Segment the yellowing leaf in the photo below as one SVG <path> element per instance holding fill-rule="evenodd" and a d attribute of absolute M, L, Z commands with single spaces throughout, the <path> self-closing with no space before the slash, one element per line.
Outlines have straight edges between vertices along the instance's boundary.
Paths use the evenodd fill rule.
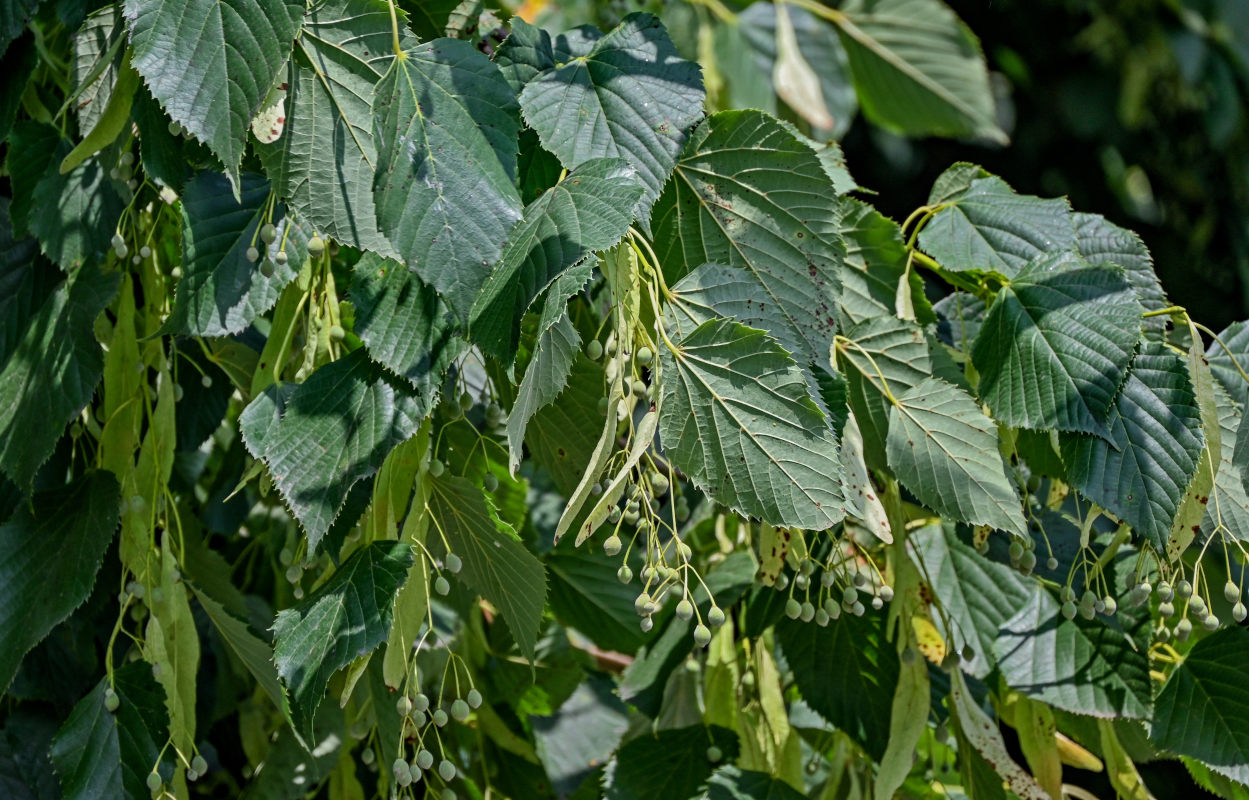
<path fill-rule="evenodd" d="M 935 625 L 928 617 L 917 614 L 910 619 L 915 638 L 917 647 L 926 659 L 934 664 L 941 664 L 947 653 L 947 643 Z"/>

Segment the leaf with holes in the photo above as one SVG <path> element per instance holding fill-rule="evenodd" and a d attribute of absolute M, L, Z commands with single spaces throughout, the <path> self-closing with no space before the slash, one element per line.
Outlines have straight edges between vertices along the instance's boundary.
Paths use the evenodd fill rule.
<path fill-rule="evenodd" d="M 221 161 L 233 187 L 239 186 L 239 168 L 245 148 L 248 127 L 290 56 L 292 45 L 299 30 L 304 3 L 293 0 L 125 0 L 125 15 L 129 23 L 132 64 L 168 115 L 207 145 Z"/>

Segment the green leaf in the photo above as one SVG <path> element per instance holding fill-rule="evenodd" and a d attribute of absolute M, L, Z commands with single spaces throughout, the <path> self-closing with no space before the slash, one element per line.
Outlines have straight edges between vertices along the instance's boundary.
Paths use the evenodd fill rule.
<path fill-rule="evenodd" d="M 433 399 L 414 397 L 410 390 L 369 361 L 362 349 L 315 371 L 306 382 L 294 387 L 275 383 L 254 399 L 240 416 L 240 430 L 250 453 L 265 462 L 282 497 L 307 534 L 311 553 L 332 524 L 355 482 L 375 474 L 389 450 L 414 435 Z"/>
<path fill-rule="evenodd" d="M 404 581 L 413 560 L 411 543 L 395 541 L 380 541 L 361 547 L 317 590 L 293 607 L 279 612 L 273 624 L 274 640 L 273 660 L 290 696 L 293 729 L 303 742 L 313 742 L 313 721 L 332 674 L 360 656 L 369 653 L 387 638 L 392 618 L 394 598 Z"/>
<path fill-rule="evenodd" d="M 800 800 L 805 796 L 784 782 L 764 772 L 744 770 L 732 765 L 726 765 L 716 770 L 708 781 L 705 800 Z"/>
<path fill-rule="evenodd" d="M 89 597 L 95 577 L 118 524 L 120 487 L 110 472 L 91 472 L 61 489 L 36 492 L 29 506 L 20 504 L 10 519 L 0 528 L 0 690 L 8 688 L 24 655 Z"/>
<path fill-rule="evenodd" d="M 120 667 L 109 677 L 104 677 L 89 694 L 77 703 L 52 742 L 50 757 L 59 778 L 64 800 L 96 800 L 107 797 L 140 800 L 152 796 L 145 783 L 148 775 L 160 765 L 168 733 L 163 691 L 151 676 L 151 665 L 139 660 Z M 105 692 L 111 684 L 120 702 L 115 713 L 105 708 Z M 162 766 L 162 775 L 167 778 L 172 774 L 171 764 Z"/>
<path fill-rule="evenodd" d="M 75 105 L 77 117 L 77 129 L 80 137 L 85 136 L 95 127 L 108 103 L 118 78 L 119 68 L 124 48 L 116 45 L 125 34 L 121 5 L 114 4 L 92 12 L 73 36 L 73 88 L 80 93 Z M 85 83 L 94 71 L 97 76 L 89 83 Z"/>
<path fill-rule="evenodd" d="M 1201 528 L 1202 535 L 1208 536 L 1219 530 L 1242 542 L 1249 541 L 1249 461 L 1233 451 L 1235 444 L 1249 425 L 1244 422 L 1244 412 L 1237 408 L 1220 386 L 1214 389 L 1220 430 L 1220 459 L 1214 478 L 1214 486 L 1205 507 Z"/>
<path fill-rule="evenodd" d="M 0 367 L 7 362 L 26 333 L 32 319 L 55 288 L 62 276 L 53 266 L 39 256 L 37 243 L 29 238 L 14 240 L 10 226 L 8 212 L 10 205 L 5 198 L 0 198 Z"/>
<path fill-rule="evenodd" d="M 461 557 L 463 565 L 459 578 L 498 609 L 523 654 L 533 660 L 547 589 L 543 564 L 525 549 L 513 529 L 499 518 L 496 510 L 479 488 L 465 479 L 447 475 L 432 481 L 429 505 L 432 520 L 453 552 Z"/>
<path fill-rule="evenodd" d="M 439 39 L 405 51 L 402 59 L 394 59 L 373 92 L 373 122 L 377 159 L 373 190 L 380 227 L 407 266 L 436 288 L 459 319 L 466 322 L 474 300 L 501 253 L 510 229 L 521 217 L 520 197 L 513 183 L 519 127 L 514 94 L 497 67 L 467 41 Z"/>
<path fill-rule="evenodd" d="M 30 232 L 38 238 L 43 253 L 65 271 L 70 272 L 89 262 L 98 262 L 104 259 L 125 204 L 108 179 L 99 159 L 90 159 L 63 175 L 52 167 L 71 152 L 68 141 L 62 140 L 57 145 L 47 172 L 35 186 L 28 223 Z"/>
<path fill-rule="evenodd" d="M 538 133 L 542 145 L 571 170 L 597 158 L 622 158 L 635 168 L 646 190 L 637 215 L 646 229 L 650 207 L 658 196 L 692 127 L 702 115 L 704 93 L 699 66 L 679 57 L 661 21 L 650 14 L 629 14 L 616 29 L 595 40 L 586 53 L 554 53 L 545 49 L 540 38 L 533 55 L 549 63 L 540 63 L 542 70 L 528 79 L 519 99 L 526 123 Z"/>
<path fill-rule="evenodd" d="M 886 448 L 889 465 L 903 485 L 924 504 L 950 519 L 976 525 L 987 525 L 1023 536 L 1026 527 L 1017 490 L 1008 477 L 999 451 L 996 427 L 966 392 L 937 378 L 929 378 L 897 397 L 897 403 L 891 410 Z"/>
<path fill-rule="evenodd" d="M 915 324 L 889 315 L 877 315 L 864 320 L 844 334 L 854 344 L 838 347 L 835 365 L 840 367 L 847 380 L 847 396 L 863 438 L 865 459 L 869 467 L 886 467 L 885 447 L 891 407 L 884 389 L 896 395 L 911 389 L 933 374 L 932 358 L 922 329 Z"/>
<path fill-rule="evenodd" d="M 1234 627 L 1224 629 L 1197 642 L 1171 674 L 1158 694 L 1150 734 L 1151 741 L 1159 747 L 1180 755 L 1198 759 L 1215 771 L 1243 783 L 1249 778 L 1249 692 L 1243 676 L 1244 655 L 1249 649 L 1249 631 Z"/>
<path fill-rule="evenodd" d="M 507 421 L 509 456 L 509 468 L 514 474 L 521 461 L 526 428 L 536 412 L 556 399 L 564 390 L 579 351 L 580 337 L 567 311 L 568 297 L 582 289 L 592 276 L 589 264 L 562 274 L 551 287 L 545 300 L 533 354 L 517 389 L 517 394 Z"/>
<path fill-rule="evenodd" d="M 4 55 L 11 42 L 19 37 L 39 5 L 41 0 L 4 0 L 0 6 L 0 55 Z"/>
<path fill-rule="evenodd" d="M 685 473 L 714 500 L 740 513 L 772 523 L 823 531 L 843 518 L 837 439 L 808 393 L 804 376 L 787 353 L 765 333 L 722 318 L 707 321 L 681 339 L 675 352 L 661 347 L 661 372 L 664 376 L 659 436 L 674 465 Z"/>
<path fill-rule="evenodd" d="M 132 63 L 167 114 L 209 147 L 222 163 L 232 186 L 239 187 L 239 168 L 246 145 L 248 127 L 260 109 L 268 91 L 280 76 L 299 28 L 304 4 L 295 0 L 125 0 L 125 15 L 129 21 Z"/>
<path fill-rule="evenodd" d="M 1044 199 L 1027 195 L 1018 195 L 999 177 L 973 179 L 967 189 L 942 202 L 942 207 L 923 228 L 918 243 L 946 269 L 954 272 L 971 271 L 995 272 L 1011 280 L 1030 261 L 1044 253 L 1076 249 L 1076 238 L 1069 204 L 1065 198 Z"/>
<path fill-rule="evenodd" d="M 841 14 L 836 21 L 849 61 L 856 91 L 865 115 L 878 125 L 903 134 L 983 138 L 1005 144 L 1008 137 L 997 125 L 987 71 L 977 40 L 946 5 L 938 0 L 850 0 L 840 5 Z"/>
<path fill-rule="evenodd" d="M 6 75 L 6 80 L 0 88 L 0 142 L 8 139 L 21 104 L 21 98 L 27 88 L 28 82 L 39 60 L 32 32 L 29 36 L 24 37 L 18 44 L 0 55 L 0 74 Z"/>
<path fill-rule="evenodd" d="M 103 356 L 93 333 L 95 318 L 107 307 L 119 285 L 119 275 L 84 266 L 64 281 L 45 299 L 0 371 L 0 469 L 23 490 L 30 490 L 37 470 L 51 454 L 65 426 L 87 405 L 103 372 Z"/>
<path fill-rule="evenodd" d="M 711 774 L 715 766 L 707 757 L 708 747 L 715 746 L 721 750 L 722 759 L 731 763 L 738 755 L 738 736 L 732 731 L 716 726 L 696 726 L 664 730 L 656 734 L 644 733 L 622 746 L 607 768 L 605 800 L 650 800 L 657 797 L 692 798 Z"/>
<path fill-rule="evenodd" d="M 308 7 L 289 68 L 285 131 L 276 142 L 257 146 L 266 174 L 307 227 L 344 244 L 392 257 L 396 253 L 378 228 L 372 181 L 377 158 L 372 121 L 372 90 L 393 62 L 392 28 L 386 0 L 331 0 Z M 399 39 L 404 50 L 416 46 L 416 41 L 401 22 Z"/>
<path fill-rule="evenodd" d="M 15 123 L 9 137 L 5 165 L 10 178 L 12 198 L 8 210 L 14 236 L 22 237 L 29 233 L 29 218 L 35 201 L 34 192 L 41 179 L 50 174 L 58 156 L 63 157 L 68 151 L 68 145 L 63 144 L 58 129 L 49 124 L 23 119 Z"/>
<path fill-rule="evenodd" d="M 588 467 L 605 424 L 605 417 L 598 409 L 598 400 L 604 396 L 604 370 L 601 364 L 582 356 L 575 359 L 564 391 L 551 403 L 540 409 L 529 421 L 526 432 L 526 442 L 534 462 L 549 471 L 558 490 L 567 497 L 572 496 Z"/>
<path fill-rule="evenodd" d="M 1107 509 L 1131 525 L 1136 532 L 1161 552 L 1185 491 L 1196 472 L 1203 445 L 1197 401 L 1183 360 L 1160 344 L 1144 343 L 1116 399 L 1106 426 L 1110 432 L 1108 439 L 1079 434 L 1061 436 L 1061 452 L 1072 485 L 1090 500 Z"/>
<path fill-rule="evenodd" d="M 591 674 L 579 685 L 553 716 L 545 717 L 531 717 L 536 750 L 554 790 L 563 797 L 575 790 L 598 765 L 608 760 L 628 727 L 628 709 L 613 692 L 615 685 L 607 676 Z"/>
<path fill-rule="evenodd" d="M 845 614 L 824 628 L 784 618 L 776 627 L 777 641 L 794 676 L 794 682 L 806 703 L 830 723 L 847 734 L 877 762 L 883 757 L 889 735 L 890 713 L 901 667 L 895 648 L 888 640 L 884 615 L 860 617 Z M 830 665 L 839 665 L 830 671 Z"/>
<path fill-rule="evenodd" d="M 634 606 L 638 591 L 636 585 L 622 584 L 617 578 L 618 561 L 597 551 L 591 552 L 582 547 L 570 552 L 554 551 L 546 557 L 546 566 L 550 576 L 550 607 L 561 623 L 578 631 L 604 650 L 633 654 L 648 638 L 639 627 L 639 618 Z"/>
<path fill-rule="evenodd" d="M 974 651 L 973 658 L 960 660 L 962 668 L 977 678 L 986 677 L 997 663 L 993 645 L 1000 627 L 1028 604 L 1033 584 L 1015 570 L 986 558 L 958 538 L 953 525 L 928 525 L 910 535 L 914 556 L 934 595 L 947 616 L 953 629 L 944 632 L 951 652 L 961 653 L 968 644 Z"/>
<path fill-rule="evenodd" d="M 633 210 L 643 191 L 635 172 L 618 158 L 587 161 L 527 207 L 521 220 L 511 231 L 501 257 L 472 305 L 470 336 L 484 352 L 508 363 L 514 358 L 519 340 L 521 318 L 534 300 L 565 271 L 590 252 L 609 249 L 619 242 L 633 221 Z"/>
<path fill-rule="evenodd" d="M 1075 253 L 1058 253 L 1039 257 L 1023 268 L 996 296 L 979 331 L 971 355 L 980 376 L 978 391 L 995 418 L 1013 427 L 1106 434 L 1105 423 L 1116 392 L 1125 377 L 1141 333 L 1141 306 L 1120 270 L 1108 267 L 1088 267 Z"/>
<path fill-rule="evenodd" d="M 1239 464 L 1245 464 L 1249 463 L 1249 424 L 1240 426 L 1235 446 L 1233 458 Z M 1246 493 L 1249 494 L 1249 470 L 1244 470 L 1242 476 L 1243 485 Z"/>
<path fill-rule="evenodd" d="M 294 279 L 307 256 L 308 233 L 288 216 L 282 202 L 269 209 L 270 185 L 262 176 L 247 172 L 236 178 L 234 187 L 224 173 L 203 172 L 189 182 L 182 195 L 183 246 L 182 259 L 183 277 L 177 285 L 174 307 L 162 330 L 166 332 L 178 331 L 198 336 L 223 336 L 242 331 L 276 303 L 283 288 Z M 265 221 L 274 224 L 278 237 L 268 246 L 258 238 L 258 229 Z M 254 263 L 246 259 L 247 248 L 255 246 L 272 270 L 270 278 L 263 275 L 260 259 Z M 288 256 L 285 265 L 277 260 L 277 254 L 284 250 Z"/>
<path fill-rule="evenodd" d="M 966 292 L 956 290 L 934 304 L 934 310 L 939 314 L 938 333 L 940 339 L 961 352 L 970 354 L 973 343 L 978 336 L 987 314 L 987 307 L 985 301 Z"/>
<path fill-rule="evenodd" d="M 847 321 L 847 327 L 877 316 L 894 316 L 898 286 L 906 272 L 907 253 L 900 226 L 868 204 L 848 196 L 840 201 L 842 216 L 840 232 L 847 248 L 846 267 L 841 273 L 842 288 L 839 302 L 841 313 Z M 923 296 L 921 283 L 912 289 L 912 295 Z"/>
<path fill-rule="evenodd" d="M 220 603 L 193 584 L 187 584 L 216 629 L 222 640 L 260 687 L 289 721 L 290 710 L 287 696 L 279 680 L 275 665 L 272 660 L 273 652 L 269 644 L 263 639 L 244 621 L 233 615 Z"/>
<path fill-rule="evenodd" d="M 56 731 L 56 718 L 39 713 L 20 709 L 10 713 L 0 731 L 0 793 L 12 800 L 57 800 L 60 796 L 58 781 L 48 757 L 49 745 Z"/>
<path fill-rule="evenodd" d="M 1243 410 L 1249 410 L 1249 381 L 1242 377 L 1237 367 L 1249 374 L 1249 322 L 1234 322 L 1218 335 L 1223 345 L 1216 341 L 1212 342 L 1206 352 L 1206 359 L 1215 378 Z"/>
<path fill-rule="evenodd" d="M 430 406 L 437 395 L 444 372 L 468 347 L 458 333 L 459 328 L 446 304 L 432 287 L 402 265 L 371 253 L 365 253 L 355 265 L 350 297 L 356 308 L 354 331 L 365 343 L 371 358 L 406 380 Z"/>
<path fill-rule="evenodd" d="M 1076 231 L 1076 248 L 1089 264 L 1098 265 L 1114 264 L 1124 269 L 1127 278 L 1145 311 L 1155 311 L 1171 305 L 1154 270 L 1152 257 L 1140 237 L 1133 232 L 1113 224 L 1100 215 L 1075 212 L 1073 219 Z M 1166 316 L 1155 316 L 1143 320 L 1145 330 L 1155 339 L 1165 333 L 1167 321 Z"/>
<path fill-rule="evenodd" d="M 655 206 L 655 243 L 669 284 L 673 284 L 696 267 L 711 262 L 744 271 L 758 284 L 754 297 L 771 319 L 783 320 L 785 325 L 770 331 L 779 341 L 804 342 L 803 352 L 793 352 L 800 362 L 825 363 L 835 330 L 834 312 L 840 287 L 839 272 L 846 253 L 838 235 L 838 200 L 817 155 L 780 122 L 758 111 L 730 111 L 711 116 L 691 135 L 668 187 Z"/>
<path fill-rule="evenodd" d="M 796 102 L 790 105 L 795 113 L 807 119 L 823 138 L 841 139 L 848 130 L 858 109 L 858 100 L 850 79 L 848 59 L 834 28 L 807 10 L 796 5 L 787 5 L 786 9 L 792 28 L 797 51 L 816 76 L 824 113 L 831 114 L 831 124 L 819 125 L 823 120 Z M 769 2 L 755 2 L 737 16 L 736 24 L 752 55 L 751 67 L 774 81 L 778 49 L 777 6 Z M 754 108 L 760 106 L 733 104 L 739 108 Z M 732 53 L 725 56 L 741 59 L 741 53 Z M 777 94 L 785 94 L 776 86 Z"/>
<path fill-rule="evenodd" d="M 1117 617 L 1129 630 L 1123 630 L 1102 620 L 1066 619 L 1060 614 L 1060 605 L 1047 589 L 1034 585 L 1029 602 L 1012 617 L 1002 623 L 992 647 L 1004 680 L 1013 688 L 1051 706 L 1074 713 L 1109 718 L 1148 719 L 1152 709 L 1149 651 L 1151 621 L 1148 614 L 1129 615 L 1125 612 Z"/>

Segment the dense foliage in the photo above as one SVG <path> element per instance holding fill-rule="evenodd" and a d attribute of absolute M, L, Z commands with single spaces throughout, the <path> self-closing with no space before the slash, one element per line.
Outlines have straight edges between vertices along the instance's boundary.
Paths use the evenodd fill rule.
<path fill-rule="evenodd" d="M 11 798 L 247 797 L 968 798 L 1165 797 L 1200 787 L 1227 798 L 1249 797 L 1249 650 L 1243 580 L 1249 517 L 1249 324 L 1214 332 L 1168 298 L 1139 236 L 1063 199 L 1022 194 L 977 165 L 954 163 L 902 224 L 876 211 L 836 142 L 857 115 L 890 133 L 1006 144 L 978 42 L 941 0 L 656 4 L 534 5 L 516 16 L 478 2 L 393 4 L 384 0 L 140 0 L 112 3 L 0 2 L 0 127 L 7 187 L 0 208 L 0 792 Z"/>

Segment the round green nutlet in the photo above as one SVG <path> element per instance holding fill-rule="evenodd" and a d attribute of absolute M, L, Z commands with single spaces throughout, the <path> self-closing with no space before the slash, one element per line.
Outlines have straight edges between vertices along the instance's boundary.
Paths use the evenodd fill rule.
<path fill-rule="evenodd" d="M 712 638 L 710 629 L 704 624 L 699 623 L 695 628 L 693 637 L 696 645 L 700 647 L 706 647 Z"/>
<path fill-rule="evenodd" d="M 1203 620 L 1203 625 L 1207 630 L 1212 631 L 1217 630 L 1220 623 L 1219 619 L 1213 614 L 1208 614 Z"/>
<path fill-rule="evenodd" d="M 120 233 L 115 233 L 110 240 L 110 244 L 113 249 L 118 249 L 125 246 L 125 241 Z"/>
<path fill-rule="evenodd" d="M 438 477 L 442 475 L 445 470 L 445 464 L 436 458 L 431 460 L 428 469 L 429 474 L 434 477 Z"/>
<path fill-rule="evenodd" d="M 639 379 L 635 379 L 631 386 L 633 394 L 640 399 L 645 398 L 647 392 L 647 388 L 645 383 Z"/>
<path fill-rule="evenodd" d="M 375 762 L 376 756 L 374 750 L 370 747 L 365 747 L 361 753 L 361 761 L 367 766 Z"/>
<path fill-rule="evenodd" d="M 426 712 L 430 706 L 430 701 L 427 695 L 423 693 L 418 693 L 413 699 L 413 709 L 418 712 Z"/>
<path fill-rule="evenodd" d="M 1024 546 L 1022 542 L 1016 539 L 1012 541 L 1009 546 L 1009 556 L 1012 561 L 1019 561 L 1024 552 Z"/>
<path fill-rule="evenodd" d="M 801 603 L 795 598 L 791 597 L 787 602 L 785 608 L 785 615 L 791 619 L 797 619 L 801 613 Z"/>
<path fill-rule="evenodd" d="M 411 699 L 405 695 L 397 700 L 395 705 L 397 713 L 401 716 L 406 716 L 412 712 L 413 706 Z"/>
<path fill-rule="evenodd" d="M 878 596 L 871 599 L 871 605 L 873 609 L 878 611 L 882 609 L 884 605 L 884 601 Z"/>
<path fill-rule="evenodd" d="M 1192 623 L 1187 617 L 1181 619 L 1177 624 L 1174 632 L 1176 638 L 1180 641 L 1186 641 L 1191 634 L 1192 630 Z"/>
<path fill-rule="evenodd" d="M 186 770 L 185 775 L 188 782 L 195 782 L 201 776 L 194 768 L 190 768 Z"/>
<path fill-rule="evenodd" d="M 397 758 L 392 765 L 392 772 L 397 780 L 401 774 L 409 772 L 409 764 L 402 758 Z"/>
<path fill-rule="evenodd" d="M 260 251 L 255 246 L 251 246 L 246 249 L 245 257 L 250 263 L 254 263 L 258 261 L 260 257 Z"/>
<path fill-rule="evenodd" d="M 799 572 L 794 578 L 794 584 L 796 589 L 800 591 L 804 591 L 808 588 L 810 581 L 809 577 Z"/>
<path fill-rule="evenodd" d="M 345 331 L 341 325 L 335 324 L 331 326 L 329 334 L 331 340 L 335 342 L 342 342 L 345 338 Z"/>
<path fill-rule="evenodd" d="M 454 790 L 448 787 L 443 789 L 438 799 L 439 800 L 458 800 L 458 795 Z"/>
<path fill-rule="evenodd" d="M 150 247 L 146 245 L 142 245 L 139 251 L 139 254 L 142 259 L 146 259 L 151 257 L 152 251 Z"/>
<path fill-rule="evenodd" d="M 446 711 L 442 709 L 435 709 L 432 714 L 431 717 L 434 723 L 438 727 L 443 727 L 449 722 L 449 717 Z"/>
<path fill-rule="evenodd" d="M 1233 607 L 1232 612 L 1232 616 L 1235 622 L 1239 623 L 1243 622 L 1249 614 L 1249 611 L 1243 602 L 1237 602 Z"/>
<path fill-rule="evenodd" d="M 650 603 L 651 599 L 648 593 L 644 591 L 635 599 L 635 612 L 642 616 L 645 612 L 646 608 Z"/>
<path fill-rule="evenodd" d="M 492 473 L 487 473 L 483 479 L 483 487 L 485 491 L 493 493 L 499 488 L 499 479 Z"/>
<path fill-rule="evenodd" d="M 325 248 L 324 240 L 318 235 L 314 235 L 309 241 L 308 246 L 309 255 L 318 256 L 323 252 Z"/>
<path fill-rule="evenodd" d="M 1077 614 L 1077 608 L 1075 603 L 1070 600 L 1068 600 L 1062 603 L 1061 612 L 1064 618 L 1068 620 L 1073 620 Z"/>
<path fill-rule="evenodd" d="M 604 541 L 603 546 L 604 553 L 611 557 L 616 556 L 621 550 L 623 545 L 621 539 L 615 534 L 613 534 Z"/>
<path fill-rule="evenodd" d="M 879 597 L 885 602 L 890 602 L 894 597 L 894 590 L 891 586 L 885 585 L 880 588 Z"/>
<path fill-rule="evenodd" d="M 146 780 L 146 787 L 152 792 L 158 792 L 163 784 L 163 780 L 158 772 L 152 771 L 154 772 L 148 774 Z"/>
<path fill-rule="evenodd" d="M 266 244 L 271 244 L 277 239 L 277 231 L 275 226 L 271 223 L 266 223 L 260 227 L 259 238 Z"/>
<path fill-rule="evenodd" d="M 1172 600 L 1175 593 L 1173 587 L 1168 582 L 1164 581 L 1157 586 L 1157 594 L 1160 600 L 1164 602 L 1168 602 Z"/>
<path fill-rule="evenodd" d="M 455 766 L 450 760 L 444 759 L 438 764 L 438 772 L 444 781 L 451 781 L 456 777 L 457 771 Z"/>
<path fill-rule="evenodd" d="M 466 701 L 470 708 L 475 709 L 479 708 L 482 704 L 483 698 L 480 692 L 475 687 L 469 690 L 466 696 Z"/>
<path fill-rule="evenodd" d="M 725 614 L 723 610 L 717 606 L 713 606 L 708 612 L 707 617 L 707 623 L 712 627 L 720 627 L 725 621 Z"/>
<path fill-rule="evenodd" d="M 842 596 L 843 602 L 846 603 L 853 604 L 858 599 L 858 591 L 853 587 L 846 587 L 843 591 Z"/>
<path fill-rule="evenodd" d="M 724 757 L 721 749 L 714 745 L 710 745 L 706 751 L 706 757 L 709 762 L 713 763 L 717 763 Z"/>
<path fill-rule="evenodd" d="M 1109 616 L 1113 616 L 1118 612 L 1117 601 L 1113 596 L 1108 595 L 1103 602 L 1104 608 L 1103 613 Z"/>
<path fill-rule="evenodd" d="M 776 578 L 773 585 L 776 590 L 783 591 L 788 587 L 790 580 L 786 573 L 782 572 Z"/>
<path fill-rule="evenodd" d="M 442 596 L 446 596 L 450 591 L 450 582 L 443 576 L 439 576 L 436 580 L 434 586 L 436 593 Z"/>
<path fill-rule="evenodd" d="M 830 616 L 822 607 L 815 612 L 814 620 L 819 627 L 824 627 L 828 625 L 830 621 Z"/>
<path fill-rule="evenodd" d="M 822 607 L 825 612 L 829 615 L 830 619 L 835 620 L 839 618 L 842 610 L 839 604 L 831 597 L 825 600 Z"/>
<path fill-rule="evenodd" d="M 458 399 L 459 404 L 462 410 L 467 411 L 474 407 L 475 401 L 470 392 L 464 391 Z"/>
<path fill-rule="evenodd" d="M 261 263 L 259 270 L 262 276 L 266 278 L 270 278 L 275 274 L 274 264 L 267 260 Z"/>
<path fill-rule="evenodd" d="M 409 768 L 409 772 L 412 783 L 419 783 L 423 778 L 423 773 L 418 764 L 412 763 Z"/>
<path fill-rule="evenodd" d="M 654 622 L 652 616 L 644 616 L 640 622 L 640 628 L 644 633 L 648 633 L 653 627 Z"/>
<path fill-rule="evenodd" d="M 451 706 L 451 717 L 460 722 L 467 720 L 471 712 L 469 705 L 464 699 L 456 699 Z"/>
<path fill-rule="evenodd" d="M 694 607 L 691 601 L 687 598 L 683 598 L 677 605 L 675 611 L 678 618 L 685 621 L 690 620 L 694 614 Z"/>
<path fill-rule="evenodd" d="M 804 622 L 810 622 L 815 616 L 816 610 L 814 605 L 810 601 L 806 601 L 801 604 L 800 619 Z"/>
<path fill-rule="evenodd" d="M 644 366 L 649 365 L 653 360 L 654 355 L 652 351 L 649 347 L 643 346 L 635 353 L 635 360 L 640 364 Z"/>
<path fill-rule="evenodd" d="M 1019 564 L 1021 569 L 1026 572 L 1030 572 L 1035 568 L 1037 561 L 1036 554 L 1032 551 L 1025 551 L 1019 559 Z"/>
<path fill-rule="evenodd" d="M 434 763 L 434 757 L 431 751 L 424 749 L 418 751 L 414 761 L 421 769 L 426 770 L 430 769 Z"/>
<path fill-rule="evenodd" d="M 1051 571 L 1057 570 L 1058 566 L 1058 561 L 1055 557 L 1051 556 L 1046 560 L 1046 568 Z"/>
<path fill-rule="evenodd" d="M 292 584 L 295 584 L 299 582 L 302 576 L 302 569 L 297 565 L 290 565 L 285 572 L 285 577 L 288 582 Z"/>
<path fill-rule="evenodd" d="M 1223 591 L 1224 598 L 1229 603 L 1233 603 L 1239 600 L 1241 593 L 1239 587 L 1233 582 L 1229 580 L 1225 585 Z"/>
<path fill-rule="evenodd" d="M 590 359 L 596 361 L 602 357 L 603 353 L 603 345 L 597 340 L 593 340 L 588 343 L 585 352 L 586 356 Z"/>
<path fill-rule="evenodd" d="M 114 712 L 119 708 L 120 700 L 117 694 L 112 689 L 108 689 L 105 694 L 104 701 L 105 709 L 111 713 Z"/>
<path fill-rule="evenodd" d="M 458 555 L 452 552 L 448 552 L 444 558 L 444 565 L 447 570 L 453 574 L 458 574 L 461 570 L 463 565 L 462 560 Z"/>
<path fill-rule="evenodd" d="M 1199 616 L 1204 615 L 1208 609 L 1203 598 L 1199 595 L 1195 595 L 1190 598 L 1188 606 L 1189 611 Z"/>
<path fill-rule="evenodd" d="M 1184 579 L 1180 579 L 1175 585 L 1175 591 L 1178 596 L 1182 598 L 1187 598 L 1193 595 L 1193 588 L 1190 582 Z"/>

